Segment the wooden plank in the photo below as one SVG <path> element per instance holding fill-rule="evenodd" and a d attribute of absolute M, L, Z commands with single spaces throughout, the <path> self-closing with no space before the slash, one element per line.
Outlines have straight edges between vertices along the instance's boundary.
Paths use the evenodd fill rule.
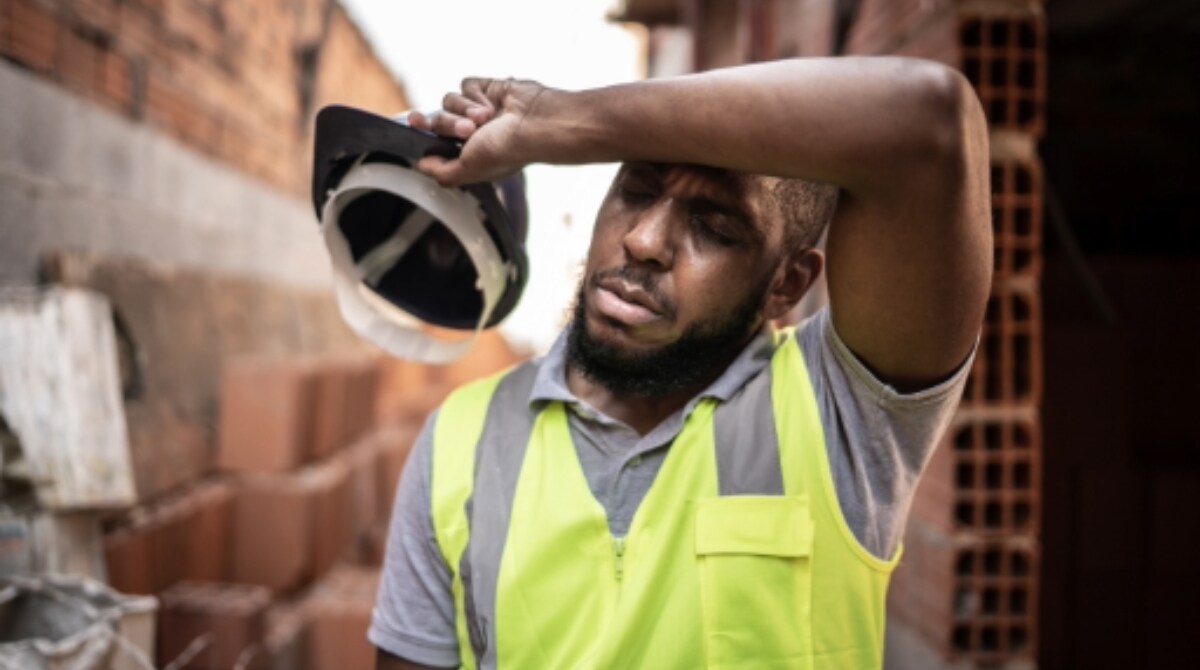
<path fill-rule="evenodd" d="M 134 502 L 134 484 L 126 423 L 122 406 L 115 336 L 110 308 L 104 297 L 86 290 L 48 289 L 6 289 L 0 293 L 0 412 L 16 437 L 39 503 L 48 510 L 123 507 Z"/>

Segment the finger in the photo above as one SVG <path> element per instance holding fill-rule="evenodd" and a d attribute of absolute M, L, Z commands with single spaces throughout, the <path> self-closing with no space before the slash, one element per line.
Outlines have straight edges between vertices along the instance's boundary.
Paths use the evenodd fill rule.
<path fill-rule="evenodd" d="M 465 117 L 444 110 L 427 113 L 414 112 L 410 119 L 410 123 L 415 127 L 443 136 L 466 140 L 473 134 L 477 128 L 475 122 Z"/>
<path fill-rule="evenodd" d="M 419 161 L 416 166 L 418 170 L 434 179 L 442 186 L 455 186 L 463 183 L 462 178 L 463 172 L 461 161 L 448 159 L 438 156 L 426 156 Z"/>
<path fill-rule="evenodd" d="M 497 81 L 491 78 L 465 78 L 462 83 L 463 95 L 480 106 L 469 116 L 480 125 L 493 119 L 499 111 L 503 101 L 502 96 L 496 94 L 497 89 L 495 85 Z"/>
<path fill-rule="evenodd" d="M 458 93 L 448 93 L 443 97 L 442 108 L 448 111 L 470 119 L 477 125 L 481 125 L 492 119 L 493 109 L 487 106 Z"/>
<path fill-rule="evenodd" d="M 488 109 L 493 110 L 497 107 L 498 100 L 492 100 L 488 95 L 488 91 L 491 85 L 494 80 L 489 78 L 480 78 L 470 77 L 462 80 L 461 89 L 464 96 Z"/>

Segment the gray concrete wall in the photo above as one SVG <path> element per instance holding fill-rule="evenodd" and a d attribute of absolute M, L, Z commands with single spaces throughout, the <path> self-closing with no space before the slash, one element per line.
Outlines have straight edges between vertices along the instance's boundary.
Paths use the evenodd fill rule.
<path fill-rule="evenodd" d="M 35 281 L 39 256 L 46 251 L 68 248 L 143 259 L 220 274 L 265 279 L 299 287 L 318 288 L 328 284 L 328 263 L 311 206 L 301 199 L 282 192 L 190 150 L 151 127 L 122 118 L 0 60 L 0 284 L 26 284 Z"/>

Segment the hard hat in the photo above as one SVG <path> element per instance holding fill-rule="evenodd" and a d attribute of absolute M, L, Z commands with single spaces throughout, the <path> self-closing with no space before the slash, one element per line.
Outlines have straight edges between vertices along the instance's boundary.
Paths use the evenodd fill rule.
<path fill-rule="evenodd" d="M 480 330 L 496 325 L 514 309 L 526 282 L 528 269 L 524 250 L 525 212 L 523 181 L 519 174 L 506 184 L 478 183 L 460 187 L 443 187 L 414 167 L 423 156 L 457 157 L 461 147 L 457 142 L 409 127 L 404 118 L 391 119 L 341 105 L 322 108 L 316 118 L 312 198 L 333 266 L 337 300 L 344 319 L 356 333 L 396 356 L 421 362 L 447 363 L 465 354 Z M 465 339 L 453 342 L 435 338 L 420 329 L 420 323 L 473 332 Z"/>

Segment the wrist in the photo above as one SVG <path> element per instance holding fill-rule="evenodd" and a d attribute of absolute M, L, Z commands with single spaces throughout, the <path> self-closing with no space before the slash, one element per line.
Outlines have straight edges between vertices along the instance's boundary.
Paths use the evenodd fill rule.
<path fill-rule="evenodd" d="M 556 164 L 579 164 L 617 160 L 609 134 L 610 126 L 596 90 L 570 91 L 543 87 L 530 103 L 519 130 L 522 145 L 529 148 L 529 161 Z"/>

